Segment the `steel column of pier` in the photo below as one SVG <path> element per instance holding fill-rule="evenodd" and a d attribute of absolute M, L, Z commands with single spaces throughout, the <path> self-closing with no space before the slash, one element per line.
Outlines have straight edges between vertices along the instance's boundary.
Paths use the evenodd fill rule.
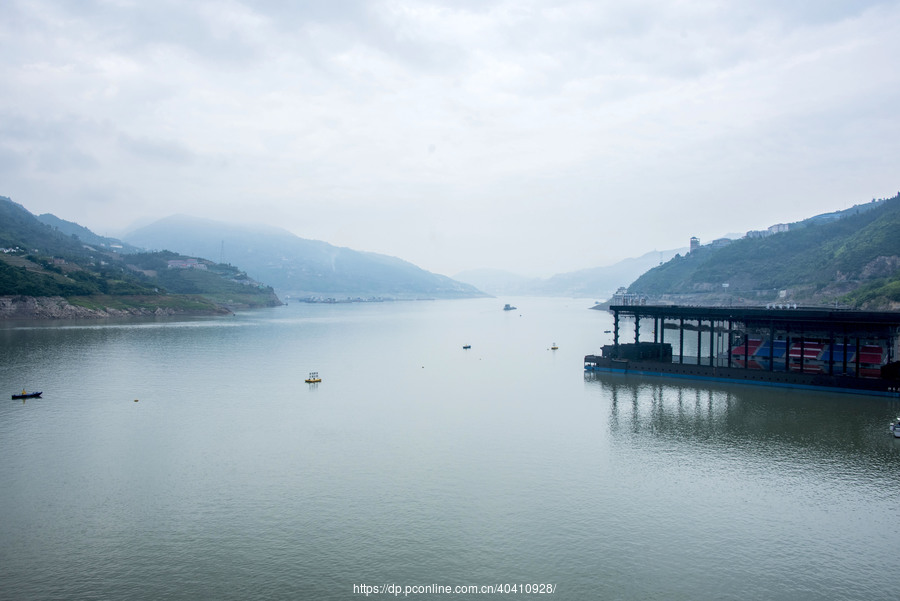
<path fill-rule="evenodd" d="M 775 331 L 775 327 L 774 322 L 771 322 L 770 328 L 769 345 L 769 371 L 774 371 L 774 349 Z"/>
<path fill-rule="evenodd" d="M 702 364 L 702 341 L 701 337 L 702 333 L 702 322 L 699 318 L 697 321 L 697 333 L 698 337 L 697 344 L 697 364 L 698 366 Z"/>
<path fill-rule="evenodd" d="M 785 364 L 785 372 L 790 372 L 791 362 L 790 354 L 791 342 L 791 334 L 789 329 L 786 334 L 786 341 Z"/>
<path fill-rule="evenodd" d="M 619 344 L 619 313 L 616 309 L 614 312 L 614 346 L 616 355 L 618 358 Z"/>
<path fill-rule="evenodd" d="M 859 335 L 857 335 L 855 345 L 855 376 L 858 377 L 860 376 L 860 340 Z"/>
<path fill-rule="evenodd" d="M 664 345 L 665 321 L 665 317 L 661 317 L 658 322 L 659 338 L 659 358 L 662 359 L 664 355 L 663 349 Z"/>
<path fill-rule="evenodd" d="M 804 374 L 805 350 L 805 335 L 804 328 L 801 324 L 800 335 L 800 372 Z"/>
<path fill-rule="evenodd" d="M 640 328 L 640 315 L 637 313 L 635 313 L 635 337 L 634 341 L 637 346 L 639 344 Z"/>
<path fill-rule="evenodd" d="M 835 334 L 832 328 L 829 332 L 829 357 L 828 374 L 833 376 L 834 370 L 834 352 Z"/>
<path fill-rule="evenodd" d="M 727 353 L 727 367 L 730 368 L 732 367 L 732 355 L 731 351 L 733 344 L 733 321 L 729 319 L 728 322 Z"/>
<path fill-rule="evenodd" d="M 750 330 L 748 325 L 744 322 L 744 368 L 749 370 L 749 342 Z"/>
<path fill-rule="evenodd" d="M 842 373 L 847 375 L 847 353 L 848 339 L 845 326 L 843 335 L 842 354 Z"/>
<path fill-rule="evenodd" d="M 684 345 L 684 317 L 680 318 L 679 333 L 679 363 L 683 365 Z"/>
<path fill-rule="evenodd" d="M 714 367 L 715 355 L 715 350 L 714 346 L 715 338 L 715 322 L 710 319 L 709 343 L 710 355 L 710 360 L 709 365 Z"/>

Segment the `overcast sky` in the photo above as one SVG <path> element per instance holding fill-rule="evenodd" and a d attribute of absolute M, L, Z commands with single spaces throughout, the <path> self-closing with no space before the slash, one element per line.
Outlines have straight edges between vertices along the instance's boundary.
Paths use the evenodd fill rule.
<path fill-rule="evenodd" d="M 684 247 L 693 234 L 705 241 L 895 195 L 900 187 L 900 2 L 819 0 L 689 1 L 351 0 L 322 2 L 141 0 L 4 0 L 0 5 L 0 192 L 37 214 L 48 211 L 105 235 L 119 235 L 132 225 L 177 213 L 281 226 L 302 237 L 399 257 L 446 276 L 481 266 L 543 276 L 616 262 L 645 252 Z"/>

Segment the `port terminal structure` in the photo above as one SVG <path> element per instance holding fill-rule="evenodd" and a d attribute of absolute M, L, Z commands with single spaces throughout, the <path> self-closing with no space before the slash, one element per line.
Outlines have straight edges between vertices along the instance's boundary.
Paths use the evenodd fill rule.
<path fill-rule="evenodd" d="M 720 381 L 737 381 L 764 385 L 837 391 L 900 397 L 900 312 L 879 312 L 814 308 L 770 308 L 640 305 L 614 305 L 608 308 L 614 317 L 613 344 L 603 345 L 601 354 L 584 356 L 585 371 L 627 373 Z M 633 342 L 622 342 L 623 321 L 633 322 Z M 650 321 L 653 341 L 642 341 L 642 324 Z"/>

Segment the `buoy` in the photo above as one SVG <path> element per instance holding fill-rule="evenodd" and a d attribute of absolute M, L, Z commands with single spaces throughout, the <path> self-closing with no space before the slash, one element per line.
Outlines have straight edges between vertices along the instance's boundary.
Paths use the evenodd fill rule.
<path fill-rule="evenodd" d="M 134 399 L 135 404 L 136 403 L 140 401 L 138 399 Z"/>

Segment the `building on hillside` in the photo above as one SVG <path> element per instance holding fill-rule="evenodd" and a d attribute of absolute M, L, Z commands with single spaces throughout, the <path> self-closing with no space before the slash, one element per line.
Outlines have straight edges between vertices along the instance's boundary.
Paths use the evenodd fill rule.
<path fill-rule="evenodd" d="M 698 237 L 694 236 L 690 238 L 690 251 L 688 251 L 692 253 L 700 247 L 700 241 Z"/>
<path fill-rule="evenodd" d="M 634 293 L 628 293 L 626 287 L 620 287 L 612 297 L 610 303 L 611 305 L 634 306 L 639 306 L 646 305 L 648 301 L 647 295 Z"/>
<path fill-rule="evenodd" d="M 167 261 L 167 267 L 170 269 L 195 269 L 206 270 L 207 266 L 196 259 L 191 258 L 184 260 L 171 260 Z"/>
<path fill-rule="evenodd" d="M 790 230 L 790 224 L 775 224 L 764 230 L 755 230 L 747 231 L 745 237 L 748 238 L 763 238 L 778 233 L 786 232 Z"/>

